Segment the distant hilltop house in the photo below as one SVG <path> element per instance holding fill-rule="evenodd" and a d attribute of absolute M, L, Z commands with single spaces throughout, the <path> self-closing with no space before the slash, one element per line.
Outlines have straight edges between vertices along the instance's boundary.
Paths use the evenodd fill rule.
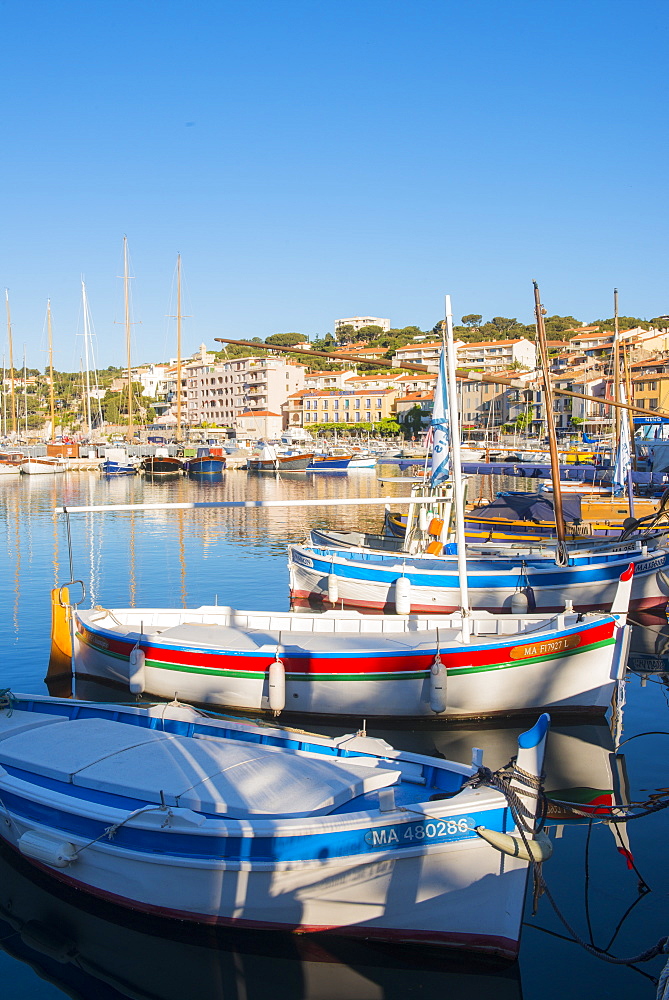
<path fill-rule="evenodd" d="M 343 318 L 335 320 L 334 331 L 336 338 L 339 328 L 351 326 L 356 332 L 365 327 L 374 326 L 380 327 L 385 332 L 390 331 L 390 320 L 385 318 L 372 317 L 368 316 L 357 316 L 349 318 Z"/>

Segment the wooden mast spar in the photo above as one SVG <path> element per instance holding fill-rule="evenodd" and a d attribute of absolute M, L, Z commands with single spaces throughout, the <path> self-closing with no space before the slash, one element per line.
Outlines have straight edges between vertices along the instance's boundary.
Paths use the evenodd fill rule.
<path fill-rule="evenodd" d="M 394 363 L 386 359 L 363 360 L 355 356 L 323 351 L 309 351 L 276 345 L 260 344 L 241 340 L 215 337 L 215 342 L 236 345 L 250 348 L 255 351 L 264 350 L 289 354 L 298 357 L 325 357 L 337 361 L 351 361 L 373 367 L 383 367 L 435 375 L 436 371 L 428 366 L 415 363 L 405 362 Z M 456 377 L 462 380 L 473 380 L 508 387 L 527 389 L 529 384 L 519 379 L 496 376 L 462 368 L 457 368 Z M 648 416 L 648 411 L 629 403 L 616 402 L 591 395 L 568 390 L 552 388 L 553 395 L 575 398 L 613 406 L 630 413 L 637 413 Z M 658 415 L 669 417 L 669 411 L 655 409 Z"/>

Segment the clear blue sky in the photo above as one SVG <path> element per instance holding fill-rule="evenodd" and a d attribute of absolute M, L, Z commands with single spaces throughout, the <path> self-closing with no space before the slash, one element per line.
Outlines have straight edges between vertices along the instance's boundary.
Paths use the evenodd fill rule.
<path fill-rule="evenodd" d="M 85 275 L 101 367 L 123 361 L 122 237 L 128 235 L 133 275 L 134 359 L 159 360 L 175 353 L 174 280 L 176 253 L 183 254 L 185 354 L 217 336 L 250 337 L 290 331 L 322 336 L 339 316 L 369 314 L 430 329 L 442 313 L 444 293 L 451 293 L 456 318 L 468 312 L 532 319 L 532 279 L 537 278 L 548 313 L 570 313 L 585 321 L 612 314 L 612 287 L 619 286 L 621 314 L 650 317 L 669 312 L 667 284 L 667 67 L 669 3 L 644 0 L 354 0 L 0 0 L 2 104 L 0 287 L 9 287 L 16 358 L 27 344 L 28 365 L 44 366 L 46 299 L 51 297 L 58 369 L 78 368 L 81 346 L 80 277 Z"/>

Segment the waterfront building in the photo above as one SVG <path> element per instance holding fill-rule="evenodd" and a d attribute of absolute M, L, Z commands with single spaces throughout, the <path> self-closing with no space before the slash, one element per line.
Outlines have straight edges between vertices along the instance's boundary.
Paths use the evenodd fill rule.
<path fill-rule="evenodd" d="M 390 319 L 367 316 L 355 316 L 357 317 L 344 318 L 335 320 L 334 329 L 335 339 L 337 336 L 338 331 L 341 327 L 350 326 L 356 331 L 371 326 L 379 327 L 385 332 L 390 331 Z"/>

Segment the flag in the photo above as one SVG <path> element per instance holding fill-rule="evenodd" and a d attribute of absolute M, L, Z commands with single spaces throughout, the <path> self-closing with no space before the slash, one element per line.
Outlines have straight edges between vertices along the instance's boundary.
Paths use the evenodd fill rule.
<path fill-rule="evenodd" d="M 440 356 L 439 372 L 434 394 L 434 400 L 433 413 L 430 427 L 432 431 L 433 441 L 430 481 L 430 485 L 435 486 L 449 478 L 451 463 L 451 437 L 448 406 L 448 398 L 447 379 L 445 367 L 445 353 L 443 349 Z"/>
<path fill-rule="evenodd" d="M 613 497 L 621 496 L 628 490 L 629 472 L 631 468 L 631 446 L 629 425 L 627 413 L 623 412 L 620 422 L 620 430 L 613 476 Z M 626 403 L 624 386 L 620 386 L 620 402 Z"/>

